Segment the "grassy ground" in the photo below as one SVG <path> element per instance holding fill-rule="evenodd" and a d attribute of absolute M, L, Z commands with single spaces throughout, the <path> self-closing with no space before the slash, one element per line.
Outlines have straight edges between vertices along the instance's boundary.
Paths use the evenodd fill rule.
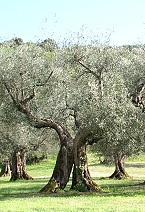
<path fill-rule="evenodd" d="M 115 168 L 97 164 L 95 158 L 91 155 L 89 155 L 90 168 L 91 174 L 96 182 L 103 188 L 105 192 L 101 193 L 77 193 L 73 191 L 69 191 L 70 182 L 65 192 L 53 194 L 45 193 L 44 195 L 37 192 L 47 183 L 49 178 L 51 175 L 55 160 L 50 159 L 46 162 L 41 163 L 36 165 L 30 165 L 27 169 L 29 174 L 34 177 L 34 181 L 27 181 L 9 182 L 9 177 L 0 178 L 0 212 L 33 212 L 37 211 L 44 212 L 49 212 L 53 211 L 60 212 L 82 211 L 107 212 L 115 212 L 128 211 L 141 212 L 145 211 L 144 204 L 145 206 L 145 185 L 141 184 L 145 179 L 145 164 L 141 158 L 142 157 L 129 159 L 126 165 L 126 169 L 132 178 L 128 180 L 110 180 L 103 177 L 111 175 Z"/>

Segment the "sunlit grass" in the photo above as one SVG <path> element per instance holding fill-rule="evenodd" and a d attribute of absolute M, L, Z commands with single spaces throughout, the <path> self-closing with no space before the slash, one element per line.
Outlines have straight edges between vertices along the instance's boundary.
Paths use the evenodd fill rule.
<path fill-rule="evenodd" d="M 48 157 L 48 159 L 40 162 L 40 163 L 32 165 L 28 165 L 27 168 L 28 173 L 29 171 L 29 175 L 32 175 L 32 177 L 39 177 L 39 178 L 43 176 L 43 177 L 47 177 L 51 175 L 52 173 L 53 168 L 55 164 L 56 156 L 55 154 L 53 157 Z"/>
<path fill-rule="evenodd" d="M 102 178 L 110 175 L 114 171 L 114 167 L 112 165 L 111 167 L 103 165 L 95 164 L 96 159 L 91 155 L 89 155 L 89 162 L 90 166 L 91 174 L 96 182 L 103 188 L 104 192 L 100 193 L 83 193 L 79 192 L 69 191 L 71 183 L 70 181 L 65 192 L 55 193 L 57 194 L 43 193 L 39 193 L 39 191 L 48 181 L 52 173 L 53 168 L 56 160 L 49 159 L 36 165 L 30 165 L 27 167 L 28 173 L 35 179 L 30 181 L 26 181 L 10 182 L 8 177 L 0 178 L 0 212 L 29 212 L 38 211 L 42 212 L 57 211 L 61 212 L 82 211 L 109 212 L 118 211 L 116 212 L 126 211 L 131 212 L 129 211 L 140 212 L 145 211 L 144 204 L 145 206 L 145 185 L 141 184 L 145 178 L 145 163 L 141 162 L 127 162 L 126 167 L 127 172 L 131 175 L 131 178 L 127 180 L 110 180 L 106 178 Z"/>
<path fill-rule="evenodd" d="M 145 153 L 140 153 L 142 154 L 130 156 L 127 160 L 127 162 L 145 162 Z"/>

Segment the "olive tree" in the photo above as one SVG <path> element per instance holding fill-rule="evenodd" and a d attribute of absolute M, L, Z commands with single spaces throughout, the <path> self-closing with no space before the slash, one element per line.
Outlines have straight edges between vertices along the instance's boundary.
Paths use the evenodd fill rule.
<path fill-rule="evenodd" d="M 26 121 L 32 126 L 37 129 L 48 128 L 54 129 L 58 136 L 60 141 L 60 148 L 52 176 L 48 183 L 41 191 L 53 191 L 58 187 L 62 189 L 66 187 L 73 166 L 73 172 L 72 189 L 97 191 L 101 189 L 92 179 L 89 170 L 87 161 L 86 148 L 87 144 L 97 143 L 98 147 L 104 146 L 103 150 L 100 147 L 100 151 L 104 151 L 110 152 L 121 163 L 122 157 L 128 151 L 132 152 L 131 146 L 138 141 L 142 142 L 143 138 L 142 129 L 143 123 L 142 116 L 138 116 L 138 108 L 135 108 L 128 96 L 129 89 L 126 82 L 123 74 L 126 70 L 126 54 L 120 54 L 117 48 L 113 48 L 105 45 L 96 45 L 75 45 L 65 46 L 61 49 L 57 49 L 53 52 L 46 52 L 38 46 L 31 44 L 26 44 L 22 45 L 17 48 L 10 48 L 2 47 L 0 51 L 1 63 L 1 79 L 6 92 L 9 96 L 9 99 L 17 110 L 23 121 Z M 120 165 L 116 165 L 116 169 L 120 169 Z M 52 184 L 56 187 L 51 189 Z M 121 173 L 126 175 L 125 171 Z"/>
<path fill-rule="evenodd" d="M 67 52 L 68 62 L 73 68 L 71 72 L 73 76 L 77 75 L 77 87 L 80 87 L 74 94 L 76 101 L 73 107 L 77 106 L 78 112 L 77 110 L 78 117 L 84 125 L 89 126 L 94 136 L 93 141 L 97 143 L 98 149 L 105 155 L 114 157 L 115 167 L 115 172 L 109 177 L 113 178 L 128 177 L 124 167 L 124 161 L 125 157 L 138 152 L 143 148 L 144 134 L 144 116 L 139 109 L 135 107 L 129 97 L 129 94 L 132 88 L 133 80 L 137 80 L 136 76 L 133 78 L 127 78 L 127 74 L 134 71 L 134 64 L 139 63 L 140 59 L 140 55 L 135 55 L 126 48 L 118 47 L 114 48 L 107 46 L 93 47 L 95 46 L 85 46 L 81 48 L 77 46 L 68 47 L 69 55 Z M 138 72 L 138 76 L 142 77 L 142 73 Z M 133 60 L 138 56 L 138 60 Z M 78 98 L 75 97 L 78 93 Z"/>
<path fill-rule="evenodd" d="M 60 188 L 64 188 L 68 182 L 73 163 L 73 145 L 72 138 L 70 134 L 67 130 L 62 123 L 54 119 L 57 115 L 57 111 L 62 108 L 62 101 L 61 97 L 58 98 L 57 92 L 59 91 L 58 87 L 59 83 L 55 78 L 54 73 L 59 74 L 61 70 L 55 63 L 54 53 L 52 52 L 50 58 L 50 52 L 45 52 L 39 47 L 35 45 L 31 44 L 25 44 L 15 48 L 9 48 L 4 45 L 0 50 L 1 64 L 1 80 L 5 88 L 6 92 L 13 103 L 14 107 L 17 109 L 17 113 L 20 112 L 26 116 L 21 115 L 21 121 L 23 122 L 27 120 L 30 125 L 38 129 L 44 128 L 48 127 L 54 129 L 57 133 L 60 140 L 61 147 L 59 152 L 54 170 L 52 176 L 50 180 L 55 180 L 55 182 Z M 49 190 L 49 184 L 41 190 Z M 56 101 L 55 104 L 51 105 L 55 98 Z M 39 98 L 35 98 L 37 92 Z M 54 96 L 56 91 L 56 97 Z M 41 118 L 44 116 L 46 118 Z"/>

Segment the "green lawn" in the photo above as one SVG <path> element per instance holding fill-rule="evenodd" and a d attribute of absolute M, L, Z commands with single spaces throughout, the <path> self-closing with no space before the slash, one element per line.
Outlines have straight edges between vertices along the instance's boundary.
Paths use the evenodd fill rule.
<path fill-rule="evenodd" d="M 23 212 L 39 211 L 41 212 L 60 211 L 58 212 L 84 211 L 89 212 L 93 211 L 98 212 L 112 212 L 129 211 L 140 212 L 145 211 L 145 185 L 141 184 L 145 179 L 145 164 L 142 160 L 136 159 L 129 159 L 126 165 L 126 169 L 132 178 L 128 180 L 111 180 L 100 177 L 105 177 L 111 175 L 115 167 L 110 167 L 102 165 L 96 164 L 97 160 L 91 155 L 89 155 L 90 170 L 94 180 L 104 189 L 104 193 L 77 193 L 73 191 L 69 191 L 70 182 L 65 192 L 55 193 L 57 194 L 51 194 L 47 193 L 43 194 L 37 192 L 47 183 L 49 178 L 51 175 L 55 160 L 50 159 L 49 160 L 36 165 L 29 165 L 27 169 L 29 174 L 34 177 L 33 181 L 27 181 L 9 182 L 9 177 L 0 178 L 0 212 L 16 212 L 14 211 Z"/>

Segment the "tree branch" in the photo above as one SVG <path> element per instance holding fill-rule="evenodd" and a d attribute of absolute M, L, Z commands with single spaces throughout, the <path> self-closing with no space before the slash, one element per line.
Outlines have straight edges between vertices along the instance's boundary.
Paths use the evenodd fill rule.
<path fill-rule="evenodd" d="M 5 81 L 4 79 L 3 82 L 3 83 L 5 87 L 11 98 L 14 104 L 17 104 L 17 99 L 15 99 L 15 98 L 12 94 L 11 90 Z"/>
<path fill-rule="evenodd" d="M 89 72 L 86 73 L 89 73 L 96 77 L 98 80 L 99 78 L 100 77 L 87 66 L 80 61 L 78 60 L 77 62 L 84 68 Z"/>
<path fill-rule="evenodd" d="M 31 125 L 32 126 L 36 128 L 43 128 L 48 127 L 54 129 L 57 133 L 60 139 L 61 144 L 62 143 L 66 143 L 64 144 L 67 145 L 67 139 L 72 139 L 71 136 L 65 127 L 60 122 L 50 119 L 45 118 L 41 118 L 34 116 L 30 109 L 26 104 L 35 97 L 35 90 L 33 87 L 33 94 L 28 97 L 22 101 L 17 101 L 14 97 L 9 87 L 5 81 L 3 82 L 14 104 L 14 105 L 18 110 L 19 111 L 25 114 Z"/>
<path fill-rule="evenodd" d="M 37 150 L 43 143 L 46 139 L 46 137 L 40 141 L 36 144 L 34 144 L 30 143 L 31 146 L 33 146 L 33 149 L 31 150 L 36 151 L 37 151 Z"/>
<path fill-rule="evenodd" d="M 33 93 L 29 96 L 23 100 L 21 101 L 20 102 L 20 103 L 25 105 L 36 96 L 35 87 L 33 89 Z"/>
<path fill-rule="evenodd" d="M 38 87 L 39 86 L 43 86 L 47 85 L 48 82 L 52 75 L 54 71 L 51 71 L 48 77 L 44 83 L 37 83 L 36 86 Z"/>
<path fill-rule="evenodd" d="M 135 106 L 140 107 L 142 110 L 142 112 L 145 112 L 145 104 L 143 98 L 143 93 L 145 89 L 145 84 L 143 83 L 139 85 L 138 86 L 136 89 L 136 93 L 132 94 L 131 93 L 132 102 Z"/>

